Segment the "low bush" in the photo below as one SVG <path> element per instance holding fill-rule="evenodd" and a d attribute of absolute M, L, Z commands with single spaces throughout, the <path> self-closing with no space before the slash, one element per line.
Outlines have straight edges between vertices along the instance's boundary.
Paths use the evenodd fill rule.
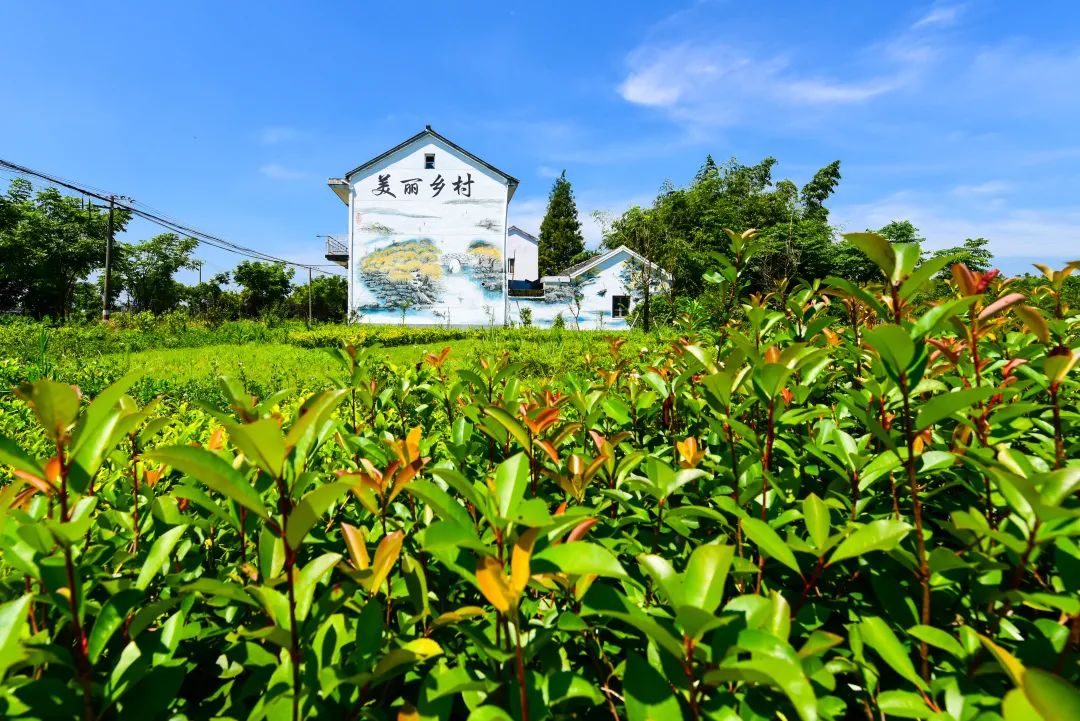
<path fill-rule="evenodd" d="M 454 351 L 428 352 L 422 363 L 387 366 L 370 346 L 335 349 L 332 387 L 310 394 L 252 393 L 235 379 L 225 379 L 216 409 L 169 400 L 143 405 L 128 396 L 135 375 L 82 400 L 70 385 L 46 378 L 22 386 L 0 421 L 0 713 L 4 718 L 276 719 L 772 719 L 904 718 L 1041 721 L 1080 718 L 1080 440 L 1077 435 L 1080 320 L 1064 305 L 1044 313 L 999 277 L 954 268 L 950 296 L 931 306 L 913 301 L 936 267 L 870 233 L 852 238 L 881 267 L 886 282 L 867 289 L 842 282 L 745 300 L 745 323 L 695 331 L 662 344 L 634 334 L 590 335 L 537 331 L 583 354 L 575 370 L 530 380 L 505 346 L 532 334 L 490 338 L 495 354 L 453 367 Z"/>

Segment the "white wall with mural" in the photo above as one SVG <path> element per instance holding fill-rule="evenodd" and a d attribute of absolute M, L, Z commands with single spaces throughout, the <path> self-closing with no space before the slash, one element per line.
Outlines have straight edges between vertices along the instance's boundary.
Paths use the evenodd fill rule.
<path fill-rule="evenodd" d="M 507 207 L 515 182 L 428 131 L 399 149 L 348 176 L 350 216 L 350 306 L 354 320 L 372 323 L 398 323 L 422 325 L 471 325 L 504 324 L 505 247 Z"/>

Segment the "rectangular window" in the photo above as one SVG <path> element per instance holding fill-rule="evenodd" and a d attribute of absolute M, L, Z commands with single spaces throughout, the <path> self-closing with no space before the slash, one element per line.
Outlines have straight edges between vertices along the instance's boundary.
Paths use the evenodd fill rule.
<path fill-rule="evenodd" d="M 612 318 L 621 318 L 625 317 L 629 314 L 631 297 L 627 295 L 612 295 Z"/>
<path fill-rule="evenodd" d="M 514 275 L 515 265 L 515 258 L 510 258 L 507 262 L 507 271 L 510 275 Z"/>
<path fill-rule="evenodd" d="M 425 155 L 425 169 L 435 169 L 435 153 L 429 153 Z"/>

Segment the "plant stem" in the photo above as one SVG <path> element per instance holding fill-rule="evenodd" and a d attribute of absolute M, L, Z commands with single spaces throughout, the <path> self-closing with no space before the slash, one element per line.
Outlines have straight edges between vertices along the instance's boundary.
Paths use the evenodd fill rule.
<path fill-rule="evenodd" d="M 1063 468 L 1065 463 L 1065 452 L 1058 394 L 1058 382 L 1052 382 L 1049 387 L 1049 391 L 1052 409 L 1052 424 L 1054 429 L 1055 459 L 1055 470 Z"/>
<path fill-rule="evenodd" d="M 899 377 L 903 403 L 903 426 L 907 449 L 905 464 L 913 506 L 913 512 L 916 529 L 917 553 L 919 566 L 917 574 L 922 593 L 921 614 L 921 623 L 927 626 L 931 624 L 931 606 L 930 571 L 926 551 L 921 502 L 916 474 L 915 453 L 915 444 L 916 436 L 913 429 L 910 405 L 910 390 L 906 371 L 901 371 Z M 929 649 L 927 641 L 920 641 L 920 654 L 923 678 L 926 682 L 930 682 Z"/>
<path fill-rule="evenodd" d="M 77 679 L 82 689 L 84 721 L 93 721 L 95 716 L 93 706 L 91 680 L 92 669 L 88 656 L 88 640 L 79 616 L 79 594 L 73 557 L 70 545 L 64 544 L 63 551 L 67 583 L 69 608 L 74 639 L 74 653 Z M 60 480 L 59 499 L 62 524 L 70 521 L 67 484 L 68 470 L 62 441 L 57 438 L 56 445 Z"/>
<path fill-rule="evenodd" d="M 525 673 L 521 640 L 520 623 L 520 618 L 515 615 L 514 623 L 516 646 L 516 658 L 517 674 L 519 689 L 519 698 L 521 710 L 521 717 L 522 721 L 529 721 L 529 716 Z"/>

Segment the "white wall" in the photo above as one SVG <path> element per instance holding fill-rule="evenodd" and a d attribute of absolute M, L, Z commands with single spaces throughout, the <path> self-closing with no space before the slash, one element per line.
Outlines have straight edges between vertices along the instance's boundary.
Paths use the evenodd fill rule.
<path fill-rule="evenodd" d="M 350 308 L 366 323 L 400 323 L 402 304 L 411 303 L 404 321 L 409 324 L 479 325 L 504 322 L 507 180 L 427 134 L 371 168 L 348 178 L 351 188 L 350 217 Z M 425 153 L 435 154 L 435 169 L 425 169 Z M 402 181 L 415 179 L 415 193 L 410 193 Z M 463 183 L 456 192 L 454 182 L 460 179 Z M 438 193 L 436 182 L 445 184 Z"/>
<path fill-rule="evenodd" d="M 515 259 L 514 273 L 509 275 L 510 280 L 524 280 L 535 281 L 539 279 L 538 264 L 538 248 L 537 244 L 517 228 L 510 228 L 507 237 L 507 259 Z"/>
<path fill-rule="evenodd" d="M 624 329 L 629 327 L 628 318 L 613 318 L 612 313 L 612 297 L 616 295 L 631 296 L 630 307 L 631 313 L 640 299 L 639 293 L 630 291 L 633 284 L 631 274 L 634 267 L 632 255 L 620 252 L 597 266 L 585 277 L 578 277 L 578 289 L 582 296 L 578 318 L 578 326 L 582 329 Z M 545 283 L 546 298 L 540 299 L 510 298 L 510 319 L 515 323 L 520 323 L 520 308 L 531 308 L 533 325 L 548 327 L 557 314 L 561 313 L 568 328 L 574 329 L 575 325 L 569 299 L 569 286 L 564 285 L 563 298 L 558 298 L 559 293 L 554 283 Z M 659 292 L 662 286 L 658 283 L 653 283 L 654 292 Z"/>

